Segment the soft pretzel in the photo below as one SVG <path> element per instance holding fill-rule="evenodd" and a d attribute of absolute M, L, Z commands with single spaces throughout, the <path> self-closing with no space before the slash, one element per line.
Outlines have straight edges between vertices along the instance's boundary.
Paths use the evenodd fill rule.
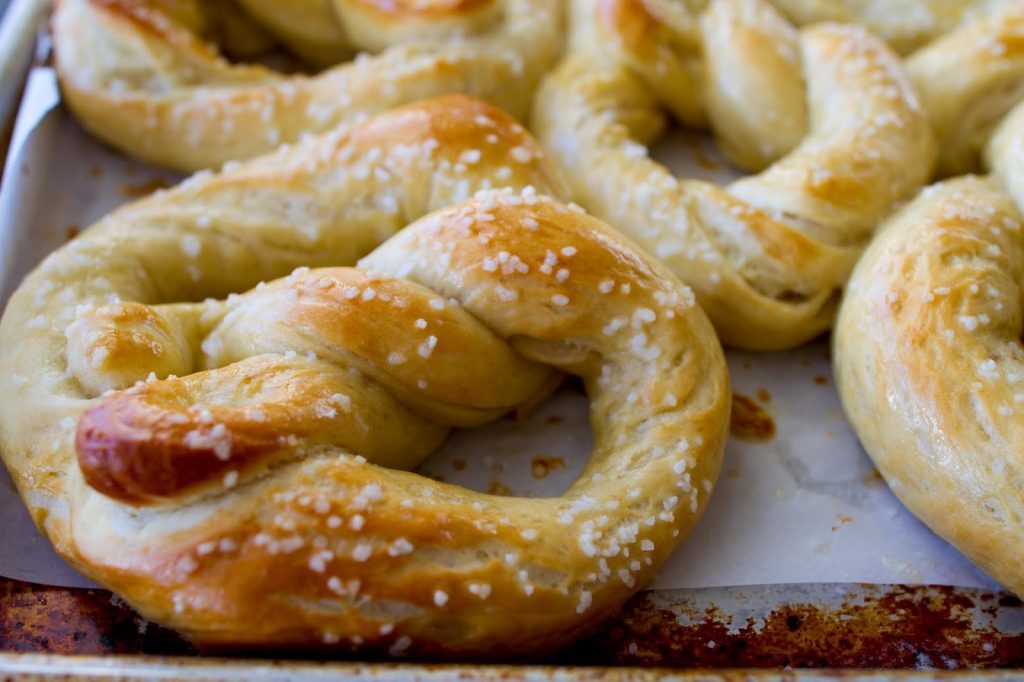
<path fill-rule="evenodd" d="M 666 123 L 659 94 L 672 86 L 651 79 L 674 71 L 657 67 L 660 46 L 673 55 L 672 45 L 661 45 L 648 27 L 638 33 L 652 39 L 614 42 L 620 49 L 607 49 L 606 37 L 629 34 L 632 22 L 655 20 L 641 0 L 573 0 L 573 42 L 566 60 L 541 84 L 532 122 L 541 142 L 564 170 L 578 200 L 590 211 L 613 224 L 670 266 L 694 291 L 726 343 L 744 348 L 771 349 L 796 345 L 831 327 L 838 292 L 875 225 L 898 203 L 914 193 L 931 174 L 935 146 L 927 121 L 898 58 L 879 40 L 854 26 L 820 25 L 795 33 L 766 3 L 755 0 L 719 0 L 701 15 L 712 125 L 735 157 L 768 159 L 787 154 L 762 173 L 721 188 L 703 181 L 675 179 L 664 167 L 649 158 L 644 145 L 658 135 Z M 809 133 L 799 141 L 788 124 L 795 91 L 806 97 Z M 622 45 L 647 46 L 627 60 L 622 57 Z M 757 135 L 775 131 L 758 150 Z M 637 60 L 651 68 L 637 69 Z"/>
<path fill-rule="evenodd" d="M 364 56 L 312 76 L 286 75 L 257 64 L 231 64 L 221 57 L 200 31 L 204 14 L 221 3 L 200 3 L 198 14 L 166 11 L 166 0 L 60 0 L 53 19 L 55 62 L 65 102 L 87 129 L 119 150 L 157 164 L 185 171 L 218 167 L 228 161 L 246 159 L 298 140 L 303 134 L 323 132 L 341 123 L 425 97 L 460 92 L 484 97 L 519 118 L 526 115 L 537 79 L 553 62 L 561 46 L 561 3 L 544 0 L 438 0 L 394 3 L 381 0 L 337 0 L 333 2 L 270 3 L 248 0 L 258 19 L 276 15 L 295 32 L 294 23 L 305 23 L 346 32 L 348 48 L 380 50 L 375 56 Z"/>
<path fill-rule="evenodd" d="M 89 577 L 122 595 L 146 616 L 208 644 L 362 649 L 435 656 L 492 656 L 548 652 L 584 632 L 647 582 L 687 533 L 704 508 L 718 472 L 728 420 L 730 388 L 721 347 L 690 292 L 663 266 L 603 224 L 538 193 L 560 191 L 519 126 L 484 105 L 458 99 L 406 109 L 214 175 L 208 174 L 116 211 L 45 260 L 14 294 L 0 324 L 0 446 L 31 514 L 59 551 Z M 388 467 L 415 467 L 454 427 L 481 424 L 546 394 L 561 371 L 581 376 L 592 401 L 595 449 L 580 479 L 561 498 L 506 498 L 477 493 Z M 421 217 L 353 267 L 343 267 L 408 221 L 477 189 L 473 200 Z M 499 179 L 518 190 L 485 188 Z"/>
<path fill-rule="evenodd" d="M 822 22 L 856 23 L 864 25 L 873 33 L 883 38 L 900 54 L 907 54 L 953 29 L 963 22 L 994 8 L 1009 6 L 1018 0 L 772 0 L 773 4 L 783 11 L 791 21 L 799 25 L 806 25 Z"/>
<path fill-rule="evenodd" d="M 833 1 L 776 0 L 775 4 L 780 6 L 799 22 L 830 20 L 861 23 L 888 40 L 900 51 L 917 48 L 906 60 L 909 77 L 932 121 L 939 145 L 937 172 L 941 178 L 980 170 L 981 152 L 994 127 L 1024 95 L 1024 4 L 1017 0 L 907 0 L 900 2 L 870 0 L 866 2 Z M 779 119 L 791 123 L 798 132 L 801 119 L 795 111 Z M 756 92 L 760 85 L 756 83 L 751 88 Z"/>
<path fill-rule="evenodd" d="M 981 152 L 993 129 L 1017 102 L 1024 100 L 1024 2 L 1017 2 L 978 17 L 915 52 L 907 61 L 908 72 L 933 123 L 940 145 L 937 171 L 944 177 L 979 170 Z"/>
<path fill-rule="evenodd" d="M 1020 557 L 1024 541 L 1024 420 L 1024 349 L 1021 344 L 1024 268 L 1024 107 L 1022 103 L 1006 118 L 988 146 L 988 158 L 994 173 L 989 177 L 964 176 L 929 188 L 887 223 L 859 263 L 851 279 L 834 334 L 836 378 L 842 402 L 853 427 L 895 494 L 921 519 L 1007 588 L 1024 596 L 1024 566 Z"/>

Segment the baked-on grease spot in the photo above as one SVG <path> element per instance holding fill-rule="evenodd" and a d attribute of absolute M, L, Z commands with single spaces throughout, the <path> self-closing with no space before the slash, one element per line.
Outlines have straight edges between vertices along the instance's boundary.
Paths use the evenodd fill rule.
<path fill-rule="evenodd" d="M 563 458 L 555 456 L 541 455 L 537 455 L 531 459 L 531 471 L 534 478 L 539 480 L 547 477 L 551 471 L 564 469 L 566 464 Z"/>
<path fill-rule="evenodd" d="M 504 496 L 512 496 L 513 494 L 511 489 L 496 478 L 493 478 L 490 482 L 486 491 L 488 494 Z"/>
<path fill-rule="evenodd" d="M 121 183 L 119 186 L 119 191 L 123 196 L 131 198 L 138 198 L 146 196 L 158 190 L 170 187 L 172 183 L 165 179 L 157 178 L 146 182 L 134 184 L 130 183 Z"/>
<path fill-rule="evenodd" d="M 814 383 L 820 386 L 824 386 L 828 384 L 828 380 L 826 376 L 822 375 L 816 375 L 814 378 Z"/>
<path fill-rule="evenodd" d="M 774 438 L 776 431 L 775 424 L 771 416 L 759 405 L 749 397 L 738 393 L 733 393 L 730 432 L 733 436 L 742 440 L 757 441 L 768 441 Z"/>
<path fill-rule="evenodd" d="M 884 487 L 885 482 L 878 469 L 872 468 L 868 474 L 862 479 L 862 483 L 867 487 L 874 488 L 879 488 Z"/>
<path fill-rule="evenodd" d="M 468 464 L 465 459 L 460 458 L 456 458 L 451 461 L 452 468 L 456 471 L 463 471 L 467 468 Z"/>
<path fill-rule="evenodd" d="M 563 418 L 557 415 L 550 415 L 545 420 L 546 425 L 557 425 L 563 422 Z"/>
<path fill-rule="evenodd" d="M 701 136 L 692 134 L 686 134 L 681 137 L 682 142 L 691 154 L 694 161 L 699 167 L 705 170 L 713 172 L 723 170 L 723 164 L 708 154 L 705 150 L 702 141 Z"/>
<path fill-rule="evenodd" d="M 763 403 L 767 404 L 772 401 L 772 395 L 767 389 L 763 388 L 759 388 L 756 393 L 757 399 Z"/>
<path fill-rule="evenodd" d="M 727 478 L 732 480 L 739 479 L 741 475 L 741 473 L 739 469 L 735 467 L 728 467 L 725 472 Z"/>
<path fill-rule="evenodd" d="M 840 513 L 836 515 L 837 523 L 831 526 L 832 532 L 835 532 L 844 525 L 848 524 L 853 522 L 853 517 L 845 514 Z"/>
<path fill-rule="evenodd" d="M 82 229 L 78 226 L 73 224 L 67 227 L 65 232 L 67 241 L 69 241 L 73 239 L 79 235 Z"/>

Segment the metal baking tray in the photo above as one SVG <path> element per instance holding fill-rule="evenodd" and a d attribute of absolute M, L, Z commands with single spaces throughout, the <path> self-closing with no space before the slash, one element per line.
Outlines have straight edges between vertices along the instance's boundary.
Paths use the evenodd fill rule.
<path fill-rule="evenodd" d="M 641 679 L 670 675 L 685 679 L 805 677 L 811 679 L 872 677 L 863 671 L 902 669 L 901 676 L 927 679 L 948 675 L 951 670 L 975 669 L 974 675 L 992 679 L 1014 674 L 982 669 L 1024 667 L 1024 603 L 1008 593 L 981 588 L 860 584 L 804 584 L 647 591 L 638 594 L 588 637 L 550 659 L 512 666 L 333 661 L 240 657 L 211 658 L 212 652 L 199 651 L 173 632 L 144 621 L 120 599 L 103 590 L 53 587 L 0 578 L 0 680 L 63 679 L 67 680 L 152 679 L 236 680 L 405 679 Z M 0 132 L 0 161 L 17 111 L 17 97 L 40 39 L 45 48 L 45 3 L 38 0 L 15 0 L 0 28 Z M 798 672 L 804 669 L 830 669 L 834 672 Z"/>

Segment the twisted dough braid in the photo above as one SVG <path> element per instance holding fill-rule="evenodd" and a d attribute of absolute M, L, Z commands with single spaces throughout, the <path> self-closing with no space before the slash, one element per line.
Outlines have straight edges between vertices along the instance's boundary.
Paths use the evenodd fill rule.
<path fill-rule="evenodd" d="M 991 177 L 963 176 L 928 188 L 887 223 L 853 272 L 834 335 L 837 384 L 847 416 L 890 487 L 911 511 L 1004 586 L 1024 596 L 1024 571 L 1019 554 L 1024 542 L 1024 428 L 1020 413 L 1024 399 L 1024 349 L 1021 344 L 1024 267 L 1024 104 L 1018 105 L 1002 122 L 986 148 Z"/>
<path fill-rule="evenodd" d="M 538 79 L 557 57 L 561 39 L 561 6 L 547 0 L 459 0 L 394 4 L 368 0 L 338 0 L 338 25 L 363 40 L 352 47 L 380 51 L 311 76 L 282 74 L 257 64 L 230 64 L 196 33 L 199 19 L 183 20 L 181 12 L 166 12 L 163 0 L 60 0 L 53 19 L 55 62 L 65 102 L 87 129 L 117 149 L 153 163 L 187 171 L 218 167 L 230 160 L 246 159 L 298 140 L 302 135 L 330 130 L 340 123 L 426 97 L 458 92 L 481 96 L 520 118 L 526 114 Z M 303 21 L 307 9 L 314 7 L 325 13 L 329 4 L 304 2 L 294 8 L 278 3 L 272 14 Z M 313 23 L 322 27 L 335 24 L 319 17 Z"/>
<path fill-rule="evenodd" d="M 550 651 L 585 631 L 648 581 L 701 515 L 717 475 L 728 421 L 729 390 L 724 358 L 709 322 L 676 277 L 603 224 L 536 193 L 560 189 L 519 127 L 481 103 L 459 99 L 415 106 L 215 175 L 204 175 L 115 212 L 44 261 L 13 296 L 0 324 L 0 441 L 6 463 L 35 519 L 62 553 L 88 576 L 124 596 L 144 615 L 204 643 L 365 649 L 438 656 L 502 656 Z M 596 448 L 580 479 L 560 498 L 503 498 L 477 493 L 408 473 L 455 426 L 477 425 L 544 396 L 562 371 L 581 376 L 591 399 Z M 474 200 L 419 218 L 353 267 L 343 267 L 405 222 L 505 174 L 520 190 L 483 190 Z"/>
<path fill-rule="evenodd" d="M 648 156 L 645 146 L 666 126 L 662 105 L 686 122 L 683 104 L 660 96 L 687 81 L 669 82 L 672 75 L 686 71 L 687 62 L 675 46 L 651 39 L 650 29 L 626 30 L 637 22 L 665 27 L 640 0 L 574 0 L 572 47 L 566 59 L 541 86 L 532 119 L 540 141 L 565 170 L 577 198 L 589 210 L 616 226 L 657 256 L 692 287 L 725 343 L 749 349 L 777 349 L 799 344 L 830 328 L 840 288 L 877 222 L 924 183 L 931 173 L 935 145 L 927 121 L 899 60 L 883 43 L 855 26 L 819 25 L 797 33 L 760 0 L 720 0 L 701 15 L 713 127 L 735 158 L 754 163 L 786 154 L 762 173 L 721 188 L 703 181 L 678 180 Z M 791 119 L 793 93 L 805 90 L 809 133 L 793 147 L 798 129 L 774 123 Z M 618 46 L 648 45 L 645 51 L 607 49 L 605 39 L 608 35 L 633 36 Z M 677 68 L 663 65 L 662 58 L 680 60 Z"/>

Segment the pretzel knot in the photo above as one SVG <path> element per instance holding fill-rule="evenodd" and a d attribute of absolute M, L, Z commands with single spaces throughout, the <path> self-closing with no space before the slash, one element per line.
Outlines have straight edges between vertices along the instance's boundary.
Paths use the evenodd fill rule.
<path fill-rule="evenodd" d="M 576 198 L 591 212 L 615 225 L 658 257 L 691 286 L 726 344 L 769 350 L 799 344 L 830 327 L 841 287 L 859 252 L 879 220 L 921 186 L 930 175 L 935 151 L 929 124 L 898 58 L 880 41 L 856 26 L 820 25 L 797 32 L 761 0 L 721 0 L 699 15 L 700 52 L 679 36 L 681 20 L 656 10 L 667 3 L 636 0 L 573 0 L 573 33 L 569 55 L 541 86 L 535 106 L 533 125 L 544 148 L 565 167 Z M 658 136 L 667 122 L 663 107 L 684 123 L 697 124 L 706 113 L 724 151 L 738 163 L 754 168 L 773 163 L 763 172 L 722 187 L 698 180 L 680 180 L 649 157 L 645 145 Z"/>
<path fill-rule="evenodd" d="M 487 99 L 516 116 L 525 117 L 539 76 L 550 67 L 560 50 L 561 7 L 547 0 L 432 0 L 428 2 L 369 0 L 304 0 L 286 3 L 244 0 L 251 17 L 235 12 L 224 18 L 226 3 L 170 2 L 166 0 L 60 0 L 53 19 L 55 62 L 64 100 L 87 129 L 117 149 L 150 162 L 186 171 L 219 167 L 226 162 L 250 158 L 358 118 L 419 99 L 451 93 L 466 93 Z M 374 52 L 311 76 L 283 74 L 256 63 L 231 64 L 221 56 L 210 41 L 221 41 L 223 49 L 257 50 L 260 41 L 251 34 L 269 31 L 303 54 L 333 65 L 360 49 Z"/>
<path fill-rule="evenodd" d="M 1024 103 L 1019 103 L 999 125 L 986 148 L 990 177 L 964 176 L 929 187 L 888 222 L 854 271 L 835 331 L 835 369 L 842 402 L 852 425 L 894 493 L 921 519 L 1004 586 L 1024 596 L 1024 568 L 1019 553 L 1024 541 L 1024 433 L 1021 412 L 1024 401 L 1024 349 L 1021 344 L 1024 258 Z"/>
<path fill-rule="evenodd" d="M 87 575 L 127 598 L 142 614 L 208 644 L 362 648 L 438 656 L 501 656 L 549 651 L 584 633 L 648 581 L 690 530 L 706 504 L 720 465 L 729 412 L 728 378 L 720 345 L 688 288 L 603 223 L 537 193 L 527 180 L 555 192 L 533 146 L 516 125 L 485 105 L 456 98 L 417 105 L 215 175 L 206 174 L 114 213 L 46 260 L 15 294 L 0 326 L 0 420 L 4 458 L 37 521 L 62 553 Z M 407 472 L 439 445 L 451 428 L 478 425 L 546 396 L 563 372 L 580 376 L 592 401 L 595 448 L 579 480 L 560 498 L 526 499 L 490 496 Z M 487 185 L 501 168 L 515 189 L 483 189 L 470 201 L 428 214 L 432 204 Z M 393 233 L 391 239 L 350 268 L 361 246 Z M 414 222 L 402 231 L 385 209 L 400 207 Z M 167 254 L 184 249 L 189 269 Z"/>

